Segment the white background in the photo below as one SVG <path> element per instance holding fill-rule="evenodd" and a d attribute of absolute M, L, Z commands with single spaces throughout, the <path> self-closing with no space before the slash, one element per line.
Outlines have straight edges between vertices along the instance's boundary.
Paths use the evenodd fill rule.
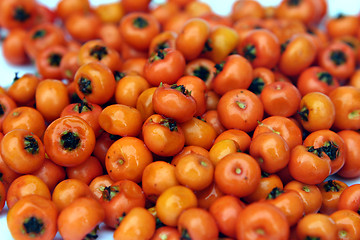
<path fill-rule="evenodd" d="M 25 73 L 35 73 L 35 68 L 32 66 L 12 66 L 7 63 L 4 59 L 1 50 L 0 52 L 0 86 L 4 87 L 8 87 L 11 83 L 15 72 L 19 72 L 20 76 Z M 359 14 L 360 8 L 360 0 L 328 0 L 328 16 L 334 16 L 341 12 L 342 13 L 354 15 Z M 206 1 L 203 1 L 209 3 L 212 7 L 214 12 L 223 15 L 225 15 L 229 13 L 232 5 L 235 0 L 210 0 Z M 0 214 L 0 239 L 3 240 L 12 239 L 12 238 L 7 228 L 6 217 L 7 211 L 5 208 Z M 102 229 L 99 234 L 99 239 L 112 239 L 113 232 L 108 230 L 102 224 Z M 281 0 L 258 0 L 265 6 L 270 6 L 277 5 Z M 54 0 L 39 0 L 37 1 L 46 5 L 51 8 L 55 7 L 58 1 Z M 104 3 L 115 2 L 114 0 L 90 0 L 91 4 L 94 6 Z M 358 183 L 360 180 L 355 179 L 347 182 L 349 184 Z M 154 0 L 153 3 L 160 3 L 165 2 L 165 0 Z M 59 233 L 56 237 L 56 239 L 61 239 Z"/>

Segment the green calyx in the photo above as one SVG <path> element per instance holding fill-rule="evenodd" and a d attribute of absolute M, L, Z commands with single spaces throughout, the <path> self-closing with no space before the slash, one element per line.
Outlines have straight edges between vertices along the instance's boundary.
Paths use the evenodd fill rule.
<path fill-rule="evenodd" d="M 192 239 L 188 231 L 186 231 L 188 230 L 184 228 L 182 229 L 181 230 L 181 235 L 180 239 L 183 240 L 192 240 Z"/>
<path fill-rule="evenodd" d="M 39 152 L 39 146 L 37 140 L 31 135 L 29 135 L 24 137 L 24 149 L 29 153 L 33 155 L 38 154 Z"/>
<path fill-rule="evenodd" d="M 285 192 L 281 189 L 277 187 L 276 187 L 274 188 L 273 188 L 266 198 L 268 200 L 277 198 L 279 196 Z"/>
<path fill-rule="evenodd" d="M 332 180 L 328 180 L 323 186 L 326 192 L 339 192 L 341 190 L 341 186 L 336 181 Z"/>
<path fill-rule="evenodd" d="M 306 122 L 308 121 L 309 109 L 305 106 L 301 108 L 299 112 L 298 110 L 298 114 L 300 115 L 301 120 L 305 121 Z"/>
<path fill-rule="evenodd" d="M 22 232 L 27 235 L 31 237 L 37 237 L 41 235 L 45 232 L 45 228 L 44 224 L 42 220 L 37 218 L 33 216 L 30 217 L 25 219 L 22 225 L 23 225 Z"/>
<path fill-rule="evenodd" d="M 344 64 L 347 60 L 347 57 L 343 51 L 339 50 L 335 50 L 331 52 L 330 57 L 331 61 L 337 66 Z"/>
<path fill-rule="evenodd" d="M 35 32 L 32 36 L 32 40 L 33 39 L 43 38 L 47 33 L 45 29 L 41 29 L 36 31 Z"/>
<path fill-rule="evenodd" d="M 198 77 L 204 81 L 207 81 L 210 75 L 210 72 L 208 68 L 204 66 L 200 66 L 195 69 L 194 68 L 193 75 L 197 77 Z"/>
<path fill-rule="evenodd" d="M 191 96 L 191 91 L 189 91 L 184 87 L 186 86 L 182 85 L 173 84 L 169 87 L 172 89 L 178 90 L 179 91 L 186 96 Z"/>
<path fill-rule="evenodd" d="M 262 79 L 263 78 L 257 77 L 253 79 L 248 89 L 249 90 L 252 92 L 257 95 L 261 94 L 261 93 L 265 86 L 264 80 Z"/>
<path fill-rule="evenodd" d="M 89 104 L 85 98 L 79 103 L 75 104 L 74 108 L 73 106 L 73 111 L 79 113 L 92 111 L 93 108 L 91 104 Z"/>
<path fill-rule="evenodd" d="M 270 174 L 266 172 L 262 171 L 261 172 L 261 176 L 262 178 L 266 178 L 270 176 Z"/>
<path fill-rule="evenodd" d="M 330 160 L 334 160 L 340 155 L 340 151 L 338 146 L 335 142 L 331 141 L 326 141 L 322 147 L 321 147 L 323 152 L 327 155 L 329 156 Z"/>
<path fill-rule="evenodd" d="M 290 40 L 288 40 L 286 41 L 280 45 L 281 51 L 282 54 L 286 49 L 288 45 L 290 42 Z"/>
<path fill-rule="evenodd" d="M 149 61 L 151 63 L 156 62 L 154 61 L 162 60 L 166 57 L 167 53 L 165 50 L 167 49 L 161 49 L 159 50 L 155 53 L 150 56 Z"/>
<path fill-rule="evenodd" d="M 321 72 L 317 74 L 317 76 L 320 81 L 325 83 L 330 86 L 334 85 L 334 81 L 332 76 L 329 72 L 323 71 L 325 72 Z"/>
<path fill-rule="evenodd" d="M 83 240 L 93 240 L 98 238 L 97 232 L 98 232 L 100 228 L 99 229 L 99 225 L 97 225 L 91 232 L 87 234 Z"/>
<path fill-rule="evenodd" d="M 101 193 L 102 191 L 102 196 L 104 200 L 109 201 L 115 197 L 119 192 L 119 187 L 117 186 L 108 186 L 100 188 Z"/>
<path fill-rule="evenodd" d="M 225 63 L 225 61 L 224 61 L 219 64 L 215 64 L 215 68 L 216 70 L 215 75 L 217 75 L 223 70 Z"/>
<path fill-rule="evenodd" d="M 60 139 L 60 143 L 63 148 L 68 151 L 72 151 L 79 147 L 81 142 L 81 140 L 78 134 L 71 131 L 66 131 L 62 133 Z"/>
<path fill-rule="evenodd" d="M 91 56 L 100 61 L 101 60 L 106 56 L 108 55 L 108 52 L 107 47 L 99 45 L 95 45 L 92 49 L 91 47 L 90 53 L 90 57 Z"/>
<path fill-rule="evenodd" d="M 127 75 L 126 74 L 125 72 L 114 71 L 113 76 L 114 74 L 115 81 L 118 82 Z"/>
<path fill-rule="evenodd" d="M 202 53 L 211 52 L 213 49 L 211 45 L 212 43 L 211 39 L 207 39 L 204 45 L 204 47 L 202 51 Z"/>
<path fill-rule="evenodd" d="M 314 148 L 314 146 L 309 146 L 311 147 L 307 147 L 307 151 L 312 153 L 316 155 L 321 158 L 323 156 L 323 152 L 321 147 L 319 148 Z"/>
<path fill-rule="evenodd" d="M 166 41 L 162 42 L 160 42 L 160 43 L 156 45 L 155 51 L 157 52 L 157 51 L 166 49 L 170 47 L 169 43 Z"/>
<path fill-rule="evenodd" d="M 13 15 L 13 19 L 19 22 L 24 22 L 30 18 L 30 15 L 23 7 L 19 6 L 14 9 Z"/>
<path fill-rule="evenodd" d="M 84 77 L 80 77 L 77 84 L 78 84 L 79 88 L 79 89 L 84 95 L 88 95 L 92 93 L 92 91 L 91 80 L 88 79 Z"/>
<path fill-rule="evenodd" d="M 62 57 L 63 56 L 57 53 L 53 53 L 49 55 L 48 60 L 49 65 L 54 67 L 58 67 L 60 64 Z"/>
<path fill-rule="evenodd" d="M 171 131 L 178 131 L 178 129 L 176 121 L 170 118 L 164 118 L 166 119 L 162 119 L 159 123 L 161 123 L 159 124 L 164 126 L 166 127 Z"/>
<path fill-rule="evenodd" d="M 135 26 L 137 28 L 141 29 L 146 28 L 149 24 L 147 20 L 139 16 L 140 17 L 135 18 L 133 21 L 133 26 Z"/>
<path fill-rule="evenodd" d="M 255 60 L 256 58 L 256 47 L 253 45 L 250 44 L 246 46 L 243 49 L 244 57 L 250 61 L 251 62 Z"/>

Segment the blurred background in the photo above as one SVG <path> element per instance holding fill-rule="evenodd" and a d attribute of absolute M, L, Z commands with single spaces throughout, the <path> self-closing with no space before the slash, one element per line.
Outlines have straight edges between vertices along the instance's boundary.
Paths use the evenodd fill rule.
<path fill-rule="evenodd" d="M 360 0 L 328 0 L 329 10 L 329 16 L 335 16 L 340 12 L 348 14 L 358 14 L 360 10 Z M 199 0 L 205 2 L 211 5 L 214 11 L 215 12 L 222 15 L 225 15 L 229 13 L 232 5 L 236 0 Z M 257 0 L 264 6 L 274 6 L 279 4 L 282 0 Z M 55 0 L 37 0 L 40 2 L 52 8 L 56 7 L 57 1 Z M 113 2 L 117 0 L 90 0 L 91 3 L 95 5 Z M 157 4 L 163 3 L 167 0 L 153 0 L 153 4 Z"/>
<path fill-rule="evenodd" d="M 35 69 L 32 65 L 20 66 L 13 66 L 8 64 L 5 60 L 2 54 L 2 51 L 0 51 L 0 70 L 1 74 L 0 81 L 0 86 L 4 87 L 8 87 L 11 83 L 13 79 L 15 72 L 19 72 L 20 76 L 25 73 L 35 73 Z M 341 13 L 348 15 L 356 15 L 360 13 L 360 0 L 328 0 L 328 17 L 333 17 Z M 208 3 L 212 8 L 214 12 L 220 15 L 226 15 L 230 13 L 233 4 L 236 0 L 198 0 L 200 1 Z M 38 2 L 43 4 L 47 6 L 52 9 L 54 9 L 59 1 L 55 0 L 37 0 Z M 257 0 L 264 6 L 275 6 L 279 4 L 282 0 Z M 90 0 L 91 5 L 96 6 L 100 4 L 115 2 L 120 0 Z M 152 3 L 153 5 L 160 4 L 166 2 L 166 0 L 153 0 Z M 1 42 L 0 45 L 1 48 Z"/>

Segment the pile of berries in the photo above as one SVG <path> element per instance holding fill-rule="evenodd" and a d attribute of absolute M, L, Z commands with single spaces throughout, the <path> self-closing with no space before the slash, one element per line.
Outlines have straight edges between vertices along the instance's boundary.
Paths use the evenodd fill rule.
<path fill-rule="evenodd" d="M 53 10 L 33 0 L 0 0 L 0 26 L 7 34 L 1 45 L 5 60 L 12 65 L 35 64 L 36 74 L 15 75 L 13 83 L 7 88 L 0 88 L 0 209 L 7 203 L 7 225 L 14 239 L 53 239 L 57 234 L 66 239 L 95 239 L 105 231 L 117 239 L 182 239 L 205 240 L 230 239 L 246 240 L 267 239 L 318 239 L 322 240 L 360 239 L 360 132 L 360 16 L 339 15 L 333 18 L 327 17 L 327 0 L 282 0 L 278 6 L 266 7 L 253 0 L 238 0 L 233 3 L 231 12 L 226 17 L 215 14 L 207 3 L 194 0 L 170 0 L 157 6 L 149 0 L 125 0 L 92 6 L 88 0 L 60 0 Z"/>

